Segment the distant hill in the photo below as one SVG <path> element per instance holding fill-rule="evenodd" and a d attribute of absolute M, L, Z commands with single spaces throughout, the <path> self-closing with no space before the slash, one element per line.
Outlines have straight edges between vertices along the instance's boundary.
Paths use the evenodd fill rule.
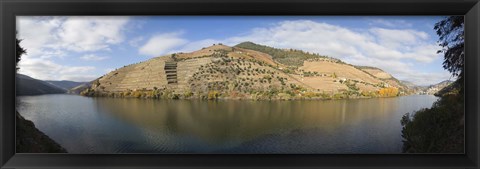
<path fill-rule="evenodd" d="M 203 48 L 197 51 L 186 53 L 181 52 L 155 58 L 142 62 L 124 66 L 96 79 L 88 85 L 80 86 L 70 92 L 75 93 L 83 89 L 80 94 L 90 96 L 139 97 L 166 98 L 207 98 L 250 99 L 268 99 L 333 98 L 349 98 L 395 96 L 405 94 L 407 87 L 387 72 L 375 67 L 365 67 L 348 64 L 338 59 L 294 49 L 278 49 L 249 42 L 245 42 L 232 47 L 219 44 Z"/>
<path fill-rule="evenodd" d="M 453 81 L 447 80 L 440 82 L 436 84 L 428 86 L 426 90 L 425 89 L 425 94 L 434 95 L 438 92 L 445 88 L 453 83 Z"/>
<path fill-rule="evenodd" d="M 426 86 L 420 86 L 416 85 L 411 82 L 406 81 L 402 81 L 402 83 L 406 85 L 412 92 L 410 93 L 429 95 L 437 95 L 435 94 L 450 86 L 453 84 L 453 81 L 447 80 L 435 84 Z M 442 92 L 446 92 L 448 91 L 444 91 Z"/>
<path fill-rule="evenodd" d="M 437 96 L 441 97 L 445 95 L 451 94 L 455 94 L 459 92 L 460 92 L 461 88 L 461 83 L 457 81 L 458 82 L 448 81 L 444 81 L 438 84 L 436 84 L 440 86 L 438 91 L 433 94 L 436 96 Z"/>
<path fill-rule="evenodd" d="M 86 82 L 78 82 L 62 80 L 63 81 L 58 81 L 46 80 L 48 81 L 44 81 L 51 84 L 57 87 L 61 88 L 65 90 L 70 90 L 72 88 L 76 87 L 85 83 L 88 83 Z"/>
<path fill-rule="evenodd" d="M 405 81 L 403 80 L 400 82 L 409 88 L 413 88 L 418 87 L 417 85 L 409 81 Z"/>
<path fill-rule="evenodd" d="M 54 94 L 65 93 L 67 90 L 61 88 L 41 80 L 35 79 L 23 74 L 17 74 L 16 79 L 16 92 L 17 96 L 28 95 L 33 95 L 50 94 Z"/>
<path fill-rule="evenodd" d="M 83 91 L 86 90 L 86 89 L 91 87 L 91 83 L 93 82 L 84 82 L 86 83 L 82 83 L 77 86 L 70 88 L 67 92 L 67 93 L 72 94 L 79 94 Z"/>

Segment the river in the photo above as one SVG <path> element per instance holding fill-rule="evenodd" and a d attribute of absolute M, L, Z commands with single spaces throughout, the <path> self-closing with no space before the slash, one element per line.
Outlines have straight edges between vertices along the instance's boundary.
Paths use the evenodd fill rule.
<path fill-rule="evenodd" d="M 22 116 L 34 122 L 37 128 L 45 133 L 71 153 L 99 153 L 103 154 L 124 153 L 250 153 L 256 154 L 271 153 L 316 154 L 375 153 L 401 153 L 402 142 L 400 121 L 402 116 L 407 113 L 430 107 L 437 97 L 429 95 L 416 95 L 387 98 L 336 100 L 267 101 L 223 100 L 215 101 L 193 100 L 153 100 L 129 98 L 96 98 L 62 94 L 26 96 L 17 97 L 19 102 L 17 109 Z"/>

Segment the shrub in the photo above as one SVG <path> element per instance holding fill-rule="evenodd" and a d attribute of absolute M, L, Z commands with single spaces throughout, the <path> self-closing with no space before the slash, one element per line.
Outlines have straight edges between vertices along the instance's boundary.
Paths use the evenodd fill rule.
<path fill-rule="evenodd" d="M 132 96 L 136 98 L 140 98 L 142 95 L 142 93 L 138 91 L 134 91 L 132 95 Z"/>
<path fill-rule="evenodd" d="M 218 98 L 220 95 L 221 94 L 217 91 L 209 91 L 208 94 L 208 100 L 214 100 L 218 99 Z"/>
<path fill-rule="evenodd" d="M 186 91 L 184 94 L 184 98 L 189 98 L 193 96 L 193 92 L 189 91 Z"/>
<path fill-rule="evenodd" d="M 176 99 L 174 100 L 179 99 L 179 94 L 171 93 L 170 98 L 171 99 Z"/>
<path fill-rule="evenodd" d="M 464 104 L 462 95 L 448 95 L 443 97 L 433 104 L 432 108 L 424 109 L 418 111 L 412 114 L 407 113 L 401 118 L 403 143 L 403 152 L 412 153 L 464 153 Z"/>
<path fill-rule="evenodd" d="M 398 88 L 393 87 L 389 87 L 387 88 L 383 88 L 378 91 L 378 95 L 381 97 L 391 97 L 398 96 L 399 92 Z"/>
<path fill-rule="evenodd" d="M 304 95 L 304 96 L 310 98 L 319 96 L 315 93 L 313 92 L 308 91 L 310 92 L 306 92 Z"/>

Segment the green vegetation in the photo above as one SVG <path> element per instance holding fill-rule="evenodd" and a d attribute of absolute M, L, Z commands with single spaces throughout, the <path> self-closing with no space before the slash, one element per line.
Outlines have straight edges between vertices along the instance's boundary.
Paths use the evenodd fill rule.
<path fill-rule="evenodd" d="M 265 53 L 271 55 L 274 60 L 278 62 L 289 66 L 293 66 L 297 67 L 302 66 L 304 61 L 311 59 L 322 58 L 328 58 L 328 57 L 313 53 L 305 52 L 300 50 L 290 49 L 289 50 L 279 49 L 273 48 L 268 46 L 260 45 L 250 42 L 244 42 L 234 46 L 237 47 L 253 50 Z"/>
<path fill-rule="evenodd" d="M 408 113 L 402 117 L 401 123 L 403 127 L 402 131 L 403 143 L 403 152 L 412 153 L 463 153 L 464 149 L 464 102 L 463 95 L 457 94 L 444 95 L 441 99 L 434 103 L 432 107 L 427 109 L 423 109 L 411 114 Z"/>
<path fill-rule="evenodd" d="M 435 29 L 439 37 L 440 46 L 443 48 L 439 53 L 444 53 L 444 68 L 458 78 L 454 83 L 435 95 L 442 97 L 430 108 L 420 110 L 411 114 L 404 115 L 401 121 L 403 127 L 402 131 L 403 143 L 403 152 L 412 153 L 464 153 L 464 123 L 465 119 L 464 104 L 464 81 L 463 77 L 464 53 L 464 29 L 463 16 L 450 16 L 435 24 Z"/>
<path fill-rule="evenodd" d="M 24 48 L 20 46 L 20 42 L 23 40 L 19 39 L 16 39 L 16 61 L 17 65 L 16 66 L 16 70 L 20 69 L 19 68 L 18 65 L 18 62 L 21 60 L 21 56 L 24 54 L 26 54 L 26 49 L 24 49 Z"/>
<path fill-rule="evenodd" d="M 444 58 L 443 67 L 447 70 L 452 73 L 453 76 L 458 76 L 459 80 L 463 78 L 464 62 L 464 16 L 449 16 L 440 21 L 436 23 L 434 28 L 436 32 L 439 37 L 439 45 L 443 48 L 437 52 L 440 53 L 444 53 Z"/>
<path fill-rule="evenodd" d="M 319 72 L 304 71 L 302 69 L 303 76 L 306 77 L 310 77 L 321 76 Z"/>

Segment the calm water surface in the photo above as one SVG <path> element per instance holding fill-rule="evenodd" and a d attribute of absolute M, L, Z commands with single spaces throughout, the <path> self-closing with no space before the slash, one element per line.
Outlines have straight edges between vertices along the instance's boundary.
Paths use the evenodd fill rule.
<path fill-rule="evenodd" d="M 316 101 L 230 101 L 170 100 L 157 100 L 106 98 L 94 98 L 62 94 L 58 95 L 25 96 L 19 97 L 18 111 L 27 119 L 32 120 L 38 128 L 64 147 L 70 153 L 400 153 L 402 145 L 400 118 L 406 113 L 430 107 L 437 98 L 429 95 L 415 95 L 392 98 Z"/>

